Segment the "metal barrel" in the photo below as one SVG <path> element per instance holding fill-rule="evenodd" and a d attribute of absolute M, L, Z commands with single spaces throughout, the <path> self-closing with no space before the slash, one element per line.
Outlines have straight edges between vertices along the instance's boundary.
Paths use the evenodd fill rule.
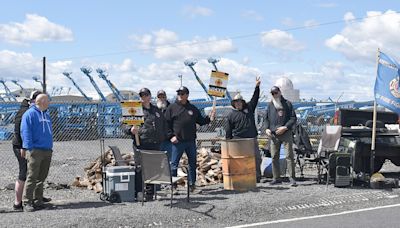
<path fill-rule="evenodd" d="M 256 188 L 256 181 L 255 152 L 255 143 L 253 138 L 245 138 L 241 139 L 237 139 L 227 140 L 221 141 L 221 151 L 222 167 L 223 175 L 224 189 L 228 190 L 232 190 L 245 191 Z"/>

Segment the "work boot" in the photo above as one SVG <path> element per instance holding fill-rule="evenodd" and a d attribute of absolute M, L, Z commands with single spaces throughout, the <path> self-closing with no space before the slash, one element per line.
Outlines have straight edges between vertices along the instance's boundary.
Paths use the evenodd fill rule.
<path fill-rule="evenodd" d="M 292 187 L 296 187 L 297 185 L 297 184 L 294 178 L 290 177 L 289 180 L 290 184 Z"/>
<path fill-rule="evenodd" d="M 201 194 L 202 192 L 202 190 L 196 188 L 196 185 L 192 184 L 194 185 L 190 185 L 189 188 L 190 192 L 193 194 Z"/>
<path fill-rule="evenodd" d="M 24 212 L 34 212 L 35 210 L 35 208 L 32 203 L 26 203 L 23 208 Z"/>
<path fill-rule="evenodd" d="M 22 212 L 23 210 L 23 205 L 21 201 L 19 204 L 15 204 L 14 202 L 13 206 L 13 210 L 17 212 L 18 210 L 18 212 Z"/>
<path fill-rule="evenodd" d="M 283 182 L 279 179 L 274 179 L 268 184 L 273 185 L 277 185 L 282 183 Z"/>

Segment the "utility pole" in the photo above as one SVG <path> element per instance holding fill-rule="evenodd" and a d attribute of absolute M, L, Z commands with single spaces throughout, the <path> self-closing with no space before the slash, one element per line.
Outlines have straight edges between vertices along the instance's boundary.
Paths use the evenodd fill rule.
<path fill-rule="evenodd" d="M 43 93 L 47 94 L 46 93 L 46 57 L 43 57 L 43 81 L 42 85 L 43 89 Z"/>
<path fill-rule="evenodd" d="M 180 87 L 182 87 L 182 74 L 178 75 L 178 76 L 180 79 Z"/>

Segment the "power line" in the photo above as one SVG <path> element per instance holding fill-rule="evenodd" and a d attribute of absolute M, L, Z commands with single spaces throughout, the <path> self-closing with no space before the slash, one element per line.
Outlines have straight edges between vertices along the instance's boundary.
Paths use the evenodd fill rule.
<path fill-rule="evenodd" d="M 273 30 L 274 31 L 260 32 L 254 33 L 241 35 L 231 36 L 224 38 L 217 39 L 213 40 L 195 41 L 184 43 L 186 42 L 179 42 L 174 44 L 162 45 L 144 48 L 137 48 L 132 50 L 103 53 L 98 54 L 77 56 L 58 58 L 48 58 L 48 61 L 62 61 L 78 59 L 87 58 L 94 58 L 99 57 L 119 55 L 148 51 L 156 50 L 166 48 L 173 48 L 190 45 L 200 45 L 205 44 L 214 43 L 226 40 L 236 40 L 254 37 L 271 33 L 277 32 L 279 31 Z M 396 12 L 382 14 L 356 18 L 348 20 L 345 19 L 309 25 L 299 26 L 286 29 L 278 30 L 281 31 L 287 32 L 300 30 L 326 26 L 343 23 L 345 22 L 351 24 L 365 19 L 374 18 L 395 14 L 399 14 Z M 25 66 L 36 62 L 30 62 L 19 65 L 13 65 L 12 68 L 14 68 L 17 66 Z M 3 67 L 5 68 L 0 68 L 0 70 L 9 69 L 12 67 Z"/>

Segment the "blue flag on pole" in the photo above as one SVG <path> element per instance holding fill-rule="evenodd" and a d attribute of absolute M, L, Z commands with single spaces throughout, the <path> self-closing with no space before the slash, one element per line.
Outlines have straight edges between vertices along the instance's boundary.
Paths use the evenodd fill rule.
<path fill-rule="evenodd" d="M 386 108 L 391 110 L 396 113 L 400 115 L 400 92 L 399 83 L 400 65 L 393 59 L 381 52 L 379 54 L 378 63 L 377 74 L 374 91 L 377 104 L 384 106 Z"/>

